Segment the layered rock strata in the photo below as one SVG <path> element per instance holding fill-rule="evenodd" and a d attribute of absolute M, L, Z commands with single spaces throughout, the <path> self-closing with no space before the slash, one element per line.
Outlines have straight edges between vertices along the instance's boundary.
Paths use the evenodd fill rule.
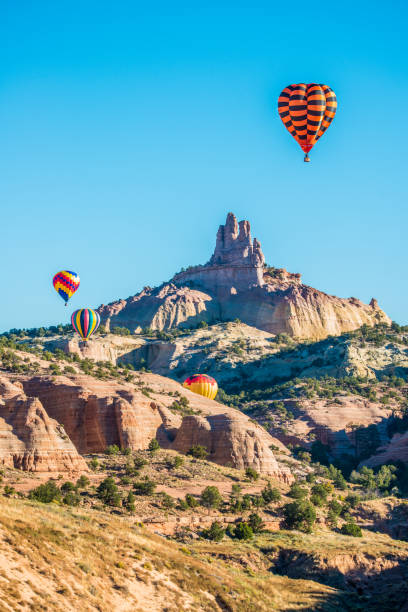
<path fill-rule="evenodd" d="M 0 465 L 33 471 L 46 472 L 87 471 L 87 465 L 70 440 L 61 424 L 49 417 L 38 397 L 30 397 L 26 395 L 19 382 L 13 383 L 6 378 L 0 377 Z"/>

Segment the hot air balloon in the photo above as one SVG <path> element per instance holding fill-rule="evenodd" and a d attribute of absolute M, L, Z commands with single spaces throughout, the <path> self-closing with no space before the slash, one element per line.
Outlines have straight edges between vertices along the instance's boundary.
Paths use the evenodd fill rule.
<path fill-rule="evenodd" d="M 310 162 L 308 154 L 316 142 L 324 133 L 331 123 L 335 115 L 337 106 L 336 94 L 327 85 L 311 83 L 311 84 L 300 83 L 291 85 L 282 90 L 278 100 L 278 111 L 285 126 L 299 144 L 305 153 L 304 162 Z"/>
<path fill-rule="evenodd" d="M 201 374 L 196 374 L 191 376 L 184 381 L 183 386 L 193 392 L 204 396 L 210 399 L 214 399 L 217 395 L 218 387 L 217 382 L 211 377 L 207 375 Z"/>
<path fill-rule="evenodd" d="M 53 285 L 55 289 L 59 294 L 65 302 L 65 307 L 68 301 L 76 291 L 80 284 L 80 278 L 75 272 L 64 270 L 57 273 L 53 278 Z"/>
<path fill-rule="evenodd" d="M 91 309 L 84 308 L 74 311 L 71 318 L 71 322 L 73 327 L 78 334 L 82 337 L 84 341 L 87 341 L 88 339 L 98 328 L 100 324 L 100 317 L 98 313 Z"/>

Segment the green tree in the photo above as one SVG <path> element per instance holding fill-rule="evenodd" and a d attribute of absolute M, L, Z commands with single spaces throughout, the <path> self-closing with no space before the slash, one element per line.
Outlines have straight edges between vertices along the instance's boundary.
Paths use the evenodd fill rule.
<path fill-rule="evenodd" d="M 97 488 L 97 495 L 105 504 L 116 507 L 120 506 L 121 500 L 117 485 L 116 485 L 113 477 L 107 477 L 101 482 Z"/>
<path fill-rule="evenodd" d="M 221 524 L 217 521 L 214 521 L 209 529 L 203 530 L 203 536 L 208 539 L 214 541 L 218 542 L 222 540 L 223 539 L 225 534 L 225 530 L 223 529 Z"/>
<path fill-rule="evenodd" d="M 306 488 L 301 487 L 298 483 L 293 483 L 290 488 L 289 492 L 288 493 L 289 496 L 295 499 L 301 499 L 305 498 L 308 494 L 308 489 Z"/>
<path fill-rule="evenodd" d="M 234 530 L 234 537 L 241 540 L 248 540 L 252 538 L 253 536 L 253 531 L 251 527 L 248 523 L 242 521 L 238 523 L 237 523 Z"/>
<path fill-rule="evenodd" d="M 269 483 L 262 491 L 261 494 L 266 504 L 268 504 L 272 502 L 275 502 L 280 501 L 281 497 L 281 493 L 280 492 L 277 488 L 273 488 Z"/>
<path fill-rule="evenodd" d="M 178 455 L 174 458 L 174 459 L 172 468 L 177 469 L 182 466 L 184 462 L 184 458 L 182 456 Z"/>
<path fill-rule="evenodd" d="M 71 481 L 67 481 L 61 485 L 61 492 L 66 493 L 70 491 L 74 491 L 76 487 L 75 486 Z"/>
<path fill-rule="evenodd" d="M 289 529 L 296 529 L 307 532 L 310 532 L 316 519 L 316 512 L 312 504 L 308 500 L 302 499 L 286 504 L 283 508 L 283 512 L 286 524 Z"/>
<path fill-rule="evenodd" d="M 262 531 L 264 527 L 264 524 L 261 517 L 256 513 L 253 513 L 249 516 L 248 523 L 254 533 L 258 533 Z"/>
<path fill-rule="evenodd" d="M 205 446 L 200 445 L 195 445 L 191 447 L 187 453 L 189 455 L 195 458 L 200 459 L 206 459 L 209 454 Z"/>
<path fill-rule="evenodd" d="M 219 508 L 222 502 L 222 497 L 217 487 L 215 486 L 207 486 L 202 492 L 200 498 L 201 505 L 208 509 L 213 508 Z"/>
<path fill-rule="evenodd" d="M 134 512 L 135 510 L 135 502 L 136 498 L 133 492 L 131 491 L 130 491 L 127 496 L 125 501 L 125 505 L 126 509 L 130 512 Z"/>
<path fill-rule="evenodd" d="M 138 495 L 144 495 L 148 496 L 153 495 L 154 492 L 156 487 L 156 483 L 155 483 L 149 479 L 146 479 L 141 481 L 134 484 L 134 490 L 137 496 Z"/>
<path fill-rule="evenodd" d="M 48 482 L 41 485 L 30 491 L 29 498 L 43 503 L 50 503 L 61 498 L 61 491 L 53 481 L 49 480 Z"/>

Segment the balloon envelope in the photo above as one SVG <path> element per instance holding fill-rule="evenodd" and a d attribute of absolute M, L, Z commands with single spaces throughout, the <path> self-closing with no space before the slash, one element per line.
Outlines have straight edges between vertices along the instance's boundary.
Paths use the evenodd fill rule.
<path fill-rule="evenodd" d="M 307 154 L 321 137 L 330 125 L 335 115 L 337 107 L 337 101 L 335 93 L 326 85 L 313 83 L 309 84 L 301 83 L 287 86 L 281 93 L 278 100 L 278 111 L 285 126 L 301 147 L 303 151 Z"/>
<path fill-rule="evenodd" d="M 97 330 L 100 324 L 100 317 L 98 313 L 91 309 L 84 308 L 84 309 L 75 310 L 71 317 L 71 322 L 74 329 L 85 341 Z"/>
<path fill-rule="evenodd" d="M 57 273 L 53 278 L 53 285 L 55 289 L 65 302 L 67 303 L 68 301 L 76 291 L 80 284 L 80 280 L 79 275 L 72 271 L 64 270 Z"/>
<path fill-rule="evenodd" d="M 211 377 L 207 375 L 201 374 L 196 374 L 191 376 L 184 381 L 183 386 L 193 392 L 204 396 L 210 399 L 214 399 L 217 395 L 218 387 L 217 382 Z"/>

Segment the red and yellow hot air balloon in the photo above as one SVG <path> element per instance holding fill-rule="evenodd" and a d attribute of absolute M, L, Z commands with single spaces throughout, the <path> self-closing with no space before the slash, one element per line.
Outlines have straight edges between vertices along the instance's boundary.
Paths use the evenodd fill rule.
<path fill-rule="evenodd" d="M 309 152 L 330 125 L 336 113 L 337 103 L 336 95 L 331 88 L 326 85 L 313 83 L 309 84 L 301 83 L 287 86 L 281 93 L 278 100 L 278 112 L 286 128 L 292 135 L 305 153 L 304 161 L 309 162 Z"/>
<path fill-rule="evenodd" d="M 207 375 L 203 374 L 194 374 L 188 378 L 184 381 L 183 386 L 193 392 L 201 395 L 210 399 L 215 399 L 218 390 L 218 386 L 216 381 L 211 377 Z"/>
<path fill-rule="evenodd" d="M 74 311 L 71 317 L 71 322 L 74 329 L 83 339 L 85 341 L 97 330 L 100 324 L 100 318 L 99 313 L 95 312 L 94 310 L 85 308 Z"/>
<path fill-rule="evenodd" d="M 78 274 L 72 271 L 64 270 L 57 273 L 53 278 L 53 285 L 55 289 L 65 302 L 66 307 L 68 301 L 77 290 L 80 284 L 80 279 Z"/>

